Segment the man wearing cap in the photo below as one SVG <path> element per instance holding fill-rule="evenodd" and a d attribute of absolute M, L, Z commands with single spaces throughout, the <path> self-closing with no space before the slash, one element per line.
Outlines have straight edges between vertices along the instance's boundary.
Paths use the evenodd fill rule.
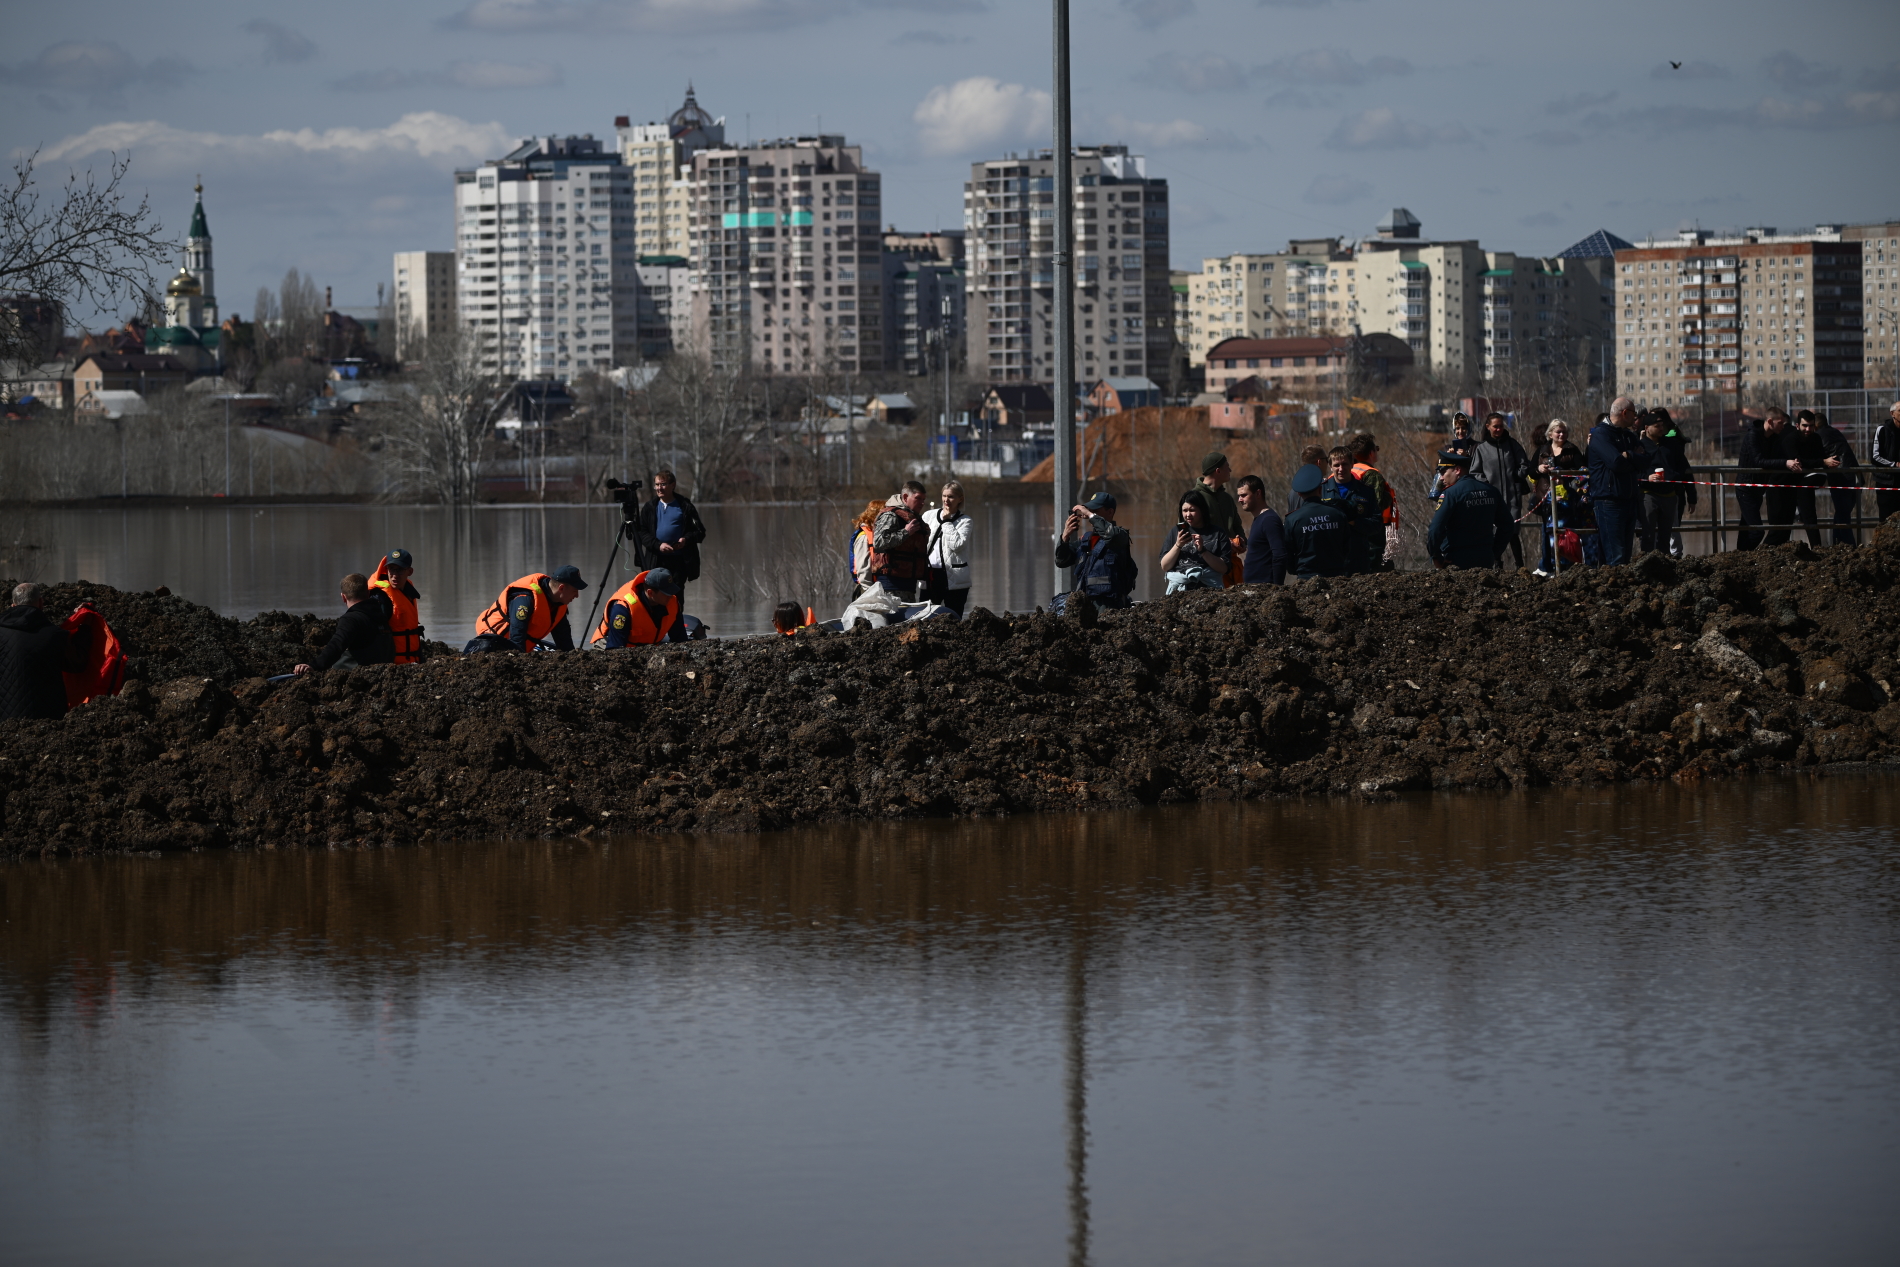
<path fill-rule="evenodd" d="M 593 643 L 603 649 L 655 644 L 662 641 L 686 641 L 688 634 L 680 612 L 680 584 L 667 568 L 653 568 L 637 574 L 610 597 L 600 622 L 593 634 Z"/>
<path fill-rule="evenodd" d="M 587 585 L 575 565 L 565 565 L 552 574 L 532 573 L 511 583 L 476 621 L 476 637 L 465 649 L 470 652 L 508 649 L 527 651 L 530 646 L 551 638 L 555 650 L 572 651 L 574 646 L 567 608 Z"/>
<path fill-rule="evenodd" d="M 388 607 L 388 621 L 394 649 L 394 664 L 410 664 L 419 662 L 423 629 L 418 617 L 417 605 L 420 594 L 410 581 L 414 568 L 413 557 L 406 549 L 394 548 L 385 555 L 369 579 L 369 587 Z"/>
<path fill-rule="evenodd" d="M 1131 539 L 1126 529 L 1115 524 L 1117 500 L 1104 490 L 1073 508 L 1064 521 L 1062 536 L 1055 548 L 1054 559 L 1057 566 L 1072 568 L 1071 592 L 1085 594 L 1100 606 L 1114 608 L 1128 607 L 1139 570 L 1132 557 Z"/>
<path fill-rule="evenodd" d="M 1474 457 L 1469 450 L 1447 448 L 1439 454 L 1439 505 L 1427 532 L 1428 553 L 1438 568 L 1491 568 L 1497 565 L 1507 538 L 1515 532 L 1515 524 L 1503 495 L 1490 484 L 1468 473 Z"/>
<path fill-rule="evenodd" d="M 394 654 L 386 603 L 372 591 L 367 577 L 360 573 L 352 573 L 341 579 L 340 594 L 346 611 L 337 621 L 331 640 L 312 662 L 295 665 L 293 672 L 300 676 L 312 670 L 392 663 Z"/>
<path fill-rule="evenodd" d="M 1347 576 L 1351 570 L 1352 528 L 1343 512 L 1319 500 L 1325 474 L 1318 465 L 1308 464 L 1296 471 L 1292 489 L 1303 503 L 1286 518 L 1284 526 L 1288 553 L 1292 560 L 1292 576 L 1303 581 L 1318 577 Z"/>

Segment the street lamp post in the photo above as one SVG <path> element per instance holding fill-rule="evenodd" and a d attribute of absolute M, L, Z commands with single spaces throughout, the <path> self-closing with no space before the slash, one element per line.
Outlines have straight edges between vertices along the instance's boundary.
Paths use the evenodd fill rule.
<path fill-rule="evenodd" d="M 1073 297 L 1074 281 L 1074 196 L 1072 166 L 1069 16 L 1068 0 L 1053 0 L 1053 89 L 1055 216 L 1055 247 L 1053 259 L 1055 364 L 1053 389 L 1055 414 L 1052 536 L 1059 539 L 1068 510 L 1074 501 L 1075 445 Z M 1054 567 L 1054 592 L 1062 592 L 1065 580 L 1060 567 Z"/>

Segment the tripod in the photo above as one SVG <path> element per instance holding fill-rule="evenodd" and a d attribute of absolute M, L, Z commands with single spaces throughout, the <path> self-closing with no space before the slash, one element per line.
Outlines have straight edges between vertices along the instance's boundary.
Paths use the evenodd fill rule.
<path fill-rule="evenodd" d="M 610 477 L 606 482 L 614 501 L 620 505 L 623 515 L 615 534 L 612 548 L 585 629 L 591 632 L 595 627 L 594 623 L 604 599 L 621 544 L 631 533 L 637 521 L 638 509 L 638 489 Z"/>

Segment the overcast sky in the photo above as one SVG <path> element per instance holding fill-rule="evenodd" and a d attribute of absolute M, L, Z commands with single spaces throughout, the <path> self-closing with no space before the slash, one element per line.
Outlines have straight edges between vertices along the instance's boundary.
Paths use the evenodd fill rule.
<path fill-rule="evenodd" d="M 0 77 L 0 139 L 15 156 L 39 146 L 42 173 L 104 165 L 111 149 L 132 154 L 132 177 L 176 233 L 187 225 L 194 174 L 203 173 L 223 312 L 250 315 L 255 289 L 295 266 L 334 288 L 338 305 L 371 304 L 396 250 L 450 248 L 451 169 L 500 155 L 520 135 L 611 132 L 614 115 L 657 121 L 678 104 L 688 78 L 737 141 L 824 129 L 845 134 L 885 176 L 885 217 L 905 228 L 957 227 L 968 161 L 1048 143 L 1049 34 L 1045 8 L 1013 0 L 423 0 L 308 4 L 109 3 L 12 9 Z M 1432 237 L 1477 237 L 1486 247 L 1551 254 L 1600 227 L 1632 239 L 1689 224 L 1794 226 L 1900 217 L 1900 5 L 1888 0 L 1658 4 L 1653 0 L 1544 5 L 1473 0 L 1077 0 L 1073 12 L 1076 140 L 1127 142 L 1173 187 L 1173 264 L 1193 268 L 1205 254 L 1278 249 L 1292 236 L 1365 234 L 1394 205 L 1408 206 Z"/>

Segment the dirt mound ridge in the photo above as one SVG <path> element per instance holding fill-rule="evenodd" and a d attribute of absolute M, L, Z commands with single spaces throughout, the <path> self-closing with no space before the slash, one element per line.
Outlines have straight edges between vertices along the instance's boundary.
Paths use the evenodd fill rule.
<path fill-rule="evenodd" d="M 129 689 L 57 722 L 18 723 L 0 734 L 1 827 L 11 850 L 308 845 L 654 829 L 760 829 L 828 819 L 987 814 L 1300 793 L 1387 795 L 1398 791 L 1703 776 L 1900 758 L 1899 522 L 1867 547 L 1813 552 L 1802 545 L 1674 563 L 1655 555 L 1621 569 L 1581 569 L 1553 582 L 1489 573 L 1398 573 L 1281 589 L 1193 593 L 1119 612 L 1000 617 L 978 610 L 966 622 L 596 654 L 460 658 L 321 674 L 278 689 L 209 672 Z M 235 666 L 282 666 L 263 617 L 205 634 Z"/>

